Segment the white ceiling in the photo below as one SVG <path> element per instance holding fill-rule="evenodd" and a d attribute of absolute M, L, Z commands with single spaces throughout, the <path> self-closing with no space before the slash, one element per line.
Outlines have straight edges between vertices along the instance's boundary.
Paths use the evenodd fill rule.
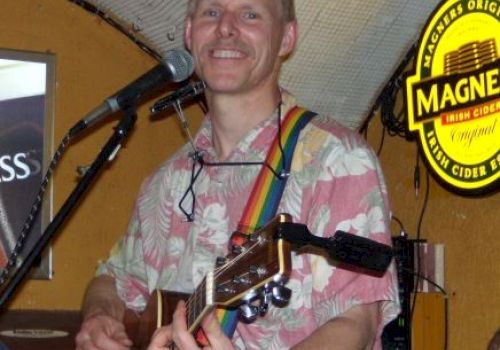
<path fill-rule="evenodd" d="M 345 125 L 352 128 L 357 128 L 367 116 L 379 94 L 410 48 L 418 38 L 427 19 L 439 2 L 438 0 L 355 0 L 351 1 L 337 0 L 295 0 L 300 34 L 298 49 L 285 65 L 281 77 L 281 85 L 298 95 L 300 104 L 317 112 L 331 115 Z M 130 33 L 161 54 L 168 50 L 182 46 L 183 21 L 187 0 L 89 0 L 93 5 L 130 29 Z"/>

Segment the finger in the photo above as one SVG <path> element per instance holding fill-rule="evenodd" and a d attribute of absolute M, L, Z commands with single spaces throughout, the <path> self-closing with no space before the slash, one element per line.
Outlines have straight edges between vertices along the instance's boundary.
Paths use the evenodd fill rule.
<path fill-rule="evenodd" d="M 181 349 L 199 349 L 199 348 L 194 338 L 188 330 L 186 322 L 186 306 L 184 301 L 180 301 L 177 305 L 176 309 L 173 315 L 172 330 L 172 338 L 175 344 Z"/>
<path fill-rule="evenodd" d="M 99 331 L 100 332 L 92 332 L 90 335 L 90 339 L 95 348 L 96 349 L 125 350 L 129 350 L 131 345 L 131 341 L 127 338 L 123 339 L 118 338 L 114 338 L 113 335 L 109 335 L 103 332 Z M 89 348 L 92 349 L 94 348 Z"/>
<path fill-rule="evenodd" d="M 85 333 L 81 332 L 76 337 L 77 350 L 102 350 L 104 349 L 100 347 L 95 343 L 96 341 L 97 340 L 92 338 L 89 333 Z"/>
<path fill-rule="evenodd" d="M 77 348 L 77 350 L 105 350 L 105 349 L 95 344 L 93 340 L 89 338 L 90 339 L 84 340 L 86 341 L 81 342 Z M 108 349 L 110 349 L 109 347 Z"/>
<path fill-rule="evenodd" d="M 171 326 L 167 326 L 165 327 L 161 327 L 155 330 L 150 343 L 150 346 L 163 347 L 171 343 L 172 341 L 172 330 Z"/>
<path fill-rule="evenodd" d="M 202 327 L 208 339 L 210 344 L 214 349 L 227 350 L 234 349 L 234 348 L 229 338 L 223 332 L 217 319 L 214 311 L 209 313 L 202 322 Z"/>
<path fill-rule="evenodd" d="M 126 332 L 122 331 L 119 331 L 112 334 L 112 338 L 126 346 L 130 346 L 129 347 L 133 345 L 133 343 L 128 336 Z"/>

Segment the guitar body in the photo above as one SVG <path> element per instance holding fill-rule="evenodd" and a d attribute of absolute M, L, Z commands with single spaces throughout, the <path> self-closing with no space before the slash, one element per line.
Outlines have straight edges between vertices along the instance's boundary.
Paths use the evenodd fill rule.
<path fill-rule="evenodd" d="M 172 316 L 179 301 L 182 300 L 187 301 L 190 295 L 185 293 L 163 291 L 157 289 L 151 296 L 149 301 L 144 311 L 139 314 L 131 310 L 126 309 L 124 317 L 124 322 L 127 334 L 134 344 L 134 349 L 142 350 L 146 349 L 155 330 L 161 326 L 170 324 L 172 321 Z"/>
<path fill-rule="evenodd" d="M 144 311 L 139 314 L 127 309 L 124 316 L 124 322 L 127 334 L 134 344 L 134 349 L 146 349 L 155 330 L 172 322 L 172 315 L 179 301 L 183 300 L 187 302 L 187 325 L 192 334 L 197 330 L 201 321 L 208 311 L 217 306 L 228 307 L 236 307 L 242 305 L 246 305 L 251 309 L 255 306 L 251 303 L 258 303 L 267 296 L 266 300 L 272 299 L 277 304 L 283 304 L 281 294 L 276 291 L 284 289 L 291 267 L 290 244 L 283 239 L 280 234 L 280 223 L 291 222 L 291 217 L 287 214 L 280 214 L 263 228 L 250 235 L 235 234 L 246 241 L 238 245 L 238 249 L 227 256 L 225 262 L 207 275 L 192 294 L 156 290 L 152 295 Z"/>

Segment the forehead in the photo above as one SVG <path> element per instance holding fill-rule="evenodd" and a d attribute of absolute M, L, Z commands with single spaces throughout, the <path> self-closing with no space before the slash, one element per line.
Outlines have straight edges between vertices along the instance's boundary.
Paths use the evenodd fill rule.
<path fill-rule="evenodd" d="M 239 8 L 253 8 L 267 10 L 272 12 L 281 10 L 281 0 L 192 0 L 192 9 L 200 8 L 204 8 L 208 6 L 230 7 Z"/>

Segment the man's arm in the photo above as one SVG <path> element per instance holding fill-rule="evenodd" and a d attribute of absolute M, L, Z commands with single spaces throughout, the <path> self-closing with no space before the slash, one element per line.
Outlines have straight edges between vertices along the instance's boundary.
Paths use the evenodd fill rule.
<path fill-rule="evenodd" d="M 293 350 L 310 349 L 326 349 L 333 350 L 337 349 L 348 350 L 367 350 L 372 349 L 376 339 L 377 327 L 379 319 L 379 303 L 361 305 L 353 307 L 344 313 L 334 318 L 323 325 L 314 332 L 308 337 L 294 347 Z"/>
<path fill-rule="evenodd" d="M 119 350 L 123 350 L 130 349 L 132 344 L 130 340 L 126 335 L 125 328 L 122 321 L 125 309 L 125 305 L 118 296 L 113 278 L 109 276 L 100 276 L 93 279 L 87 288 L 82 307 L 82 317 L 83 321 L 79 332 L 76 337 L 76 344 L 77 350 L 92 350 L 96 349 Z"/>
<path fill-rule="evenodd" d="M 82 306 L 82 315 L 84 320 L 99 314 L 100 315 L 106 315 L 114 318 L 118 320 L 122 320 L 125 308 L 123 301 L 119 297 L 116 290 L 115 281 L 113 277 L 105 275 L 100 275 L 102 276 L 95 277 L 89 284 L 86 290 Z"/>

